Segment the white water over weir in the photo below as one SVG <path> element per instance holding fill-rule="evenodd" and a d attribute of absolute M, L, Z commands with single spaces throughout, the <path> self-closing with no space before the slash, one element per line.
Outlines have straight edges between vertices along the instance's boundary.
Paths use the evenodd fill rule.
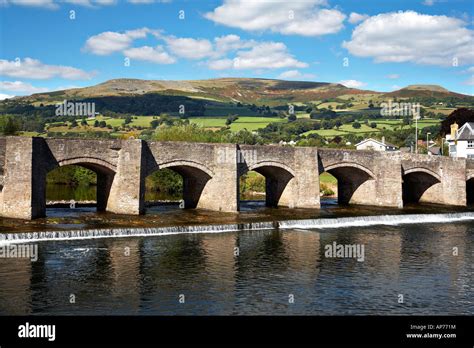
<path fill-rule="evenodd" d="M 169 235 L 191 233 L 221 233 L 248 230 L 293 229 L 323 229 L 357 227 L 362 227 L 378 225 L 390 225 L 436 223 L 445 223 L 474 220 L 474 212 L 467 212 L 463 213 L 421 214 L 387 215 L 313 219 L 250 223 L 217 225 L 178 226 L 166 227 L 136 228 L 83 229 L 59 231 L 20 232 L 16 233 L 0 233 L 0 245 L 49 241 L 106 238 L 135 237 Z"/>

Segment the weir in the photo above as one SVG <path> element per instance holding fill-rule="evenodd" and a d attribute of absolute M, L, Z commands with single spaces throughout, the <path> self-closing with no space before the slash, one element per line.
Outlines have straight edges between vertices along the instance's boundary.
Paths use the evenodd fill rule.
<path fill-rule="evenodd" d="M 474 212 L 464 213 L 422 214 L 386 215 L 333 218 L 327 218 L 299 220 L 272 221 L 266 222 L 216 225 L 177 226 L 148 228 L 136 228 L 82 229 L 63 231 L 52 231 L 5 233 L 0 233 L 0 247 L 11 244 L 30 243 L 46 241 L 71 240 L 76 240 L 106 238 L 114 238 L 158 236 L 181 234 L 210 233 L 224 233 L 251 230 L 265 230 L 278 229 L 282 230 L 295 229 L 313 229 L 322 230 L 338 228 L 361 227 L 381 225 L 423 224 L 428 223 L 447 223 L 474 220 Z"/>
<path fill-rule="evenodd" d="M 95 171 L 98 179 L 97 196 L 97 209 L 120 214 L 138 215 L 144 213 L 145 178 L 156 170 L 168 168 L 183 176 L 185 208 L 198 208 L 226 212 L 238 212 L 240 208 L 239 197 L 239 177 L 249 171 L 256 171 L 266 177 L 266 204 L 273 207 L 282 206 L 293 208 L 320 208 L 319 174 L 329 172 L 338 179 L 338 198 L 341 203 L 401 208 L 405 203 L 422 202 L 458 206 L 464 206 L 474 200 L 474 160 L 470 159 L 435 156 L 305 147 L 261 146 L 175 142 L 147 142 L 140 140 L 112 140 L 4 137 L 0 141 L 0 216 L 12 218 L 31 219 L 46 216 L 46 174 L 55 168 L 68 165 L 78 165 Z"/>

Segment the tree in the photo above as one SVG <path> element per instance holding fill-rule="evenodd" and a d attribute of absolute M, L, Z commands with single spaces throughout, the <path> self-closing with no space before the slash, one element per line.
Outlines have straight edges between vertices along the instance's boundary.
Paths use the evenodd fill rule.
<path fill-rule="evenodd" d="M 1 133 L 4 135 L 15 135 L 19 132 L 20 128 L 19 124 L 11 117 L 9 117 L 5 120 L 1 120 L 3 121 L 0 127 L 1 129 Z"/>
<path fill-rule="evenodd" d="M 359 129 L 361 128 L 361 124 L 357 121 L 355 121 L 352 125 L 353 128 L 355 129 Z"/>
<path fill-rule="evenodd" d="M 459 128 L 463 126 L 467 122 L 474 122 L 474 110 L 466 108 L 459 108 L 451 113 L 445 120 L 441 122 L 441 129 L 440 134 L 443 136 L 450 134 L 451 130 L 450 125 L 456 122 Z"/>
<path fill-rule="evenodd" d="M 288 120 L 291 122 L 296 121 L 297 118 L 295 114 L 291 114 L 288 116 Z"/>
<path fill-rule="evenodd" d="M 128 116 L 125 117 L 124 122 L 125 125 L 130 124 L 132 121 L 132 117 L 128 115 Z"/>
<path fill-rule="evenodd" d="M 371 122 L 370 125 L 371 128 L 375 129 L 377 127 L 377 123 L 373 122 Z"/>
<path fill-rule="evenodd" d="M 332 128 L 330 122 L 326 120 L 323 120 L 321 123 L 321 127 L 324 129 L 330 129 Z"/>
<path fill-rule="evenodd" d="M 100 121 L 96 120 L 94 122 L 94 127 L 99 127 L 99 122 Z"/>

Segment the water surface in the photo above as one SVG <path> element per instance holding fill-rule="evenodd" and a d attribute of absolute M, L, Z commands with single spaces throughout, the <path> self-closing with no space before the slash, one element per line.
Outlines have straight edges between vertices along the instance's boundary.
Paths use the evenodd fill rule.
<path fill-rule="evenodd" d="M 459 221 L 449 223 L 357 226 L 318 228 L 307 226 L 219 233 L 201 233 L 137 237 L 38 242 L 40 259 L 36 262 L 23 259 L 0 259 L 0 314 L 50 314 L 81 315 L 85 314 L 196 315 L 292 315 L 433 314 L 474 315 L 473 276 L 474 254 L 474 221 Z M 218 214 L 197 210 L 187 211 L 168 206 L 151 209 L 148 215 L 129 219 L 128 225 L 124 218 L 97 214 L 92 210 L 49 209 L 49 217 L 38 226 L 47 229 L 54 225 L 50 219 L 72 219 L 71 226 L 55 226 L 65 233 L 86 226 L 123 225 L 137 227 L 178 222 L 213 224 L 260 220 L 288 220 L 297 218 L 328 219 L 347 216 L 378 216 L 384 220 L 388 214 L 437 213 L 450 212 L 451 208 L 429 207 L 409 207 L 403 210 L 379 209 L 360 207 L 340 207 L 329 201 L 319 210 L 266 209 L 259 202 L 248 202 L 242 214 Z M 365 257 L 363 263 L 351 258 L 330 258 L 325 256 L 325 246 L 335 243 L 364 245 Z M 75 294 L 76 304 L 69 303 L 70 294 Z M 179 303 L 180 295 L 184 295 L 185 303 Z M 400 293 L 405 303 L 398 303 Z M 457 256 L 453 255 L 453 248 L 457 248 Z M 14 233 L 22 233 L 21 227 Z"/>

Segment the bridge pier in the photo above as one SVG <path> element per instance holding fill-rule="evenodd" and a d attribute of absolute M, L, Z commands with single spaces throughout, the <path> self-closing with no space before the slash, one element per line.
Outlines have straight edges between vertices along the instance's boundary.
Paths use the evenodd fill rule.
<path fill-rule="evenodd" d="M 318 165 L 318 150 L 315 148 L 306 147 L 308 148 L 295 148 L 294 150 L 292 166 L 294 177 L 290 179 L 280 198 L 279 205 L 294 208 L 320 208 L 320 187 Z"/>
<path fill-rule="evenodd" d="M 97 198 L 97 211 L 107 211 L 107 205 L 109 198 L 114 177 L 114 173 L 110 173 L 96 172 L 97 178 L 97 183 L 96 187 L 97 193 L 96 200 Z"/>
<path fill-rule="evenodd" d="M 107 211 L 119 214 L 138 215 L 144 213 L 145 171 L 144 146 L 146 146 L 142 140 L 129 140 L 122 142 L 118 158 L 117 171 L 112 181 L 106 207 Z M 111 182 L 106 180 L 102 184 L 106 186 Z"/>
<path fill-rule="evenodd" d="M 33 219 L 45 216 L 46 208 L 46 203 L 44 199 L 46 190 L 46 162 L 43 156 L 44 139 L 40 138 L 14 137 L 7 137 L 5 144 L 5 156 L 3 188 L 1 195 L 1 208 L 0 214 L 5 217 L 25 219 Z"/>
<path fill-rule="evenodd" d="M 232 144 L 219 144 L 214 147 L 213 155 L 216 165 L 213 169 L 213 175 L 205 184 L 199 199 L 197 207 L 199 208 L 225 212 L 238 212 L 238 200 L 239 196 L 238 185 L 238 175 L 237 164 L 238 160 L 237 151 L 237 146 Z"/>

